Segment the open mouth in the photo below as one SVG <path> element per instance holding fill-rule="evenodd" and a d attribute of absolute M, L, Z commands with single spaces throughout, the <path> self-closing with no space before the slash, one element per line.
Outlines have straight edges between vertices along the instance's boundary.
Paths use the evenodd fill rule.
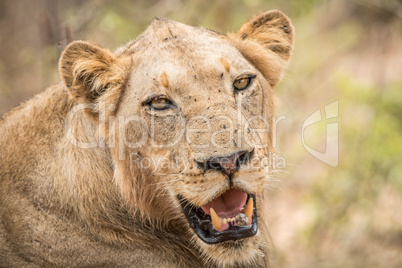
<path fill-rule="evenodd" d="M 231 240 L 237 240 L 256 235 L 258 226 L 257 221 L 257 215 L 255 203 L 255 196 L 235 189 L 230 189 L 212 201 L 200 207 L 196 207 L 188 201 L 180 196 L 179 199 L 185 215 L 195 233 L 205 242 L 209 244 L 213 244 Z"/>

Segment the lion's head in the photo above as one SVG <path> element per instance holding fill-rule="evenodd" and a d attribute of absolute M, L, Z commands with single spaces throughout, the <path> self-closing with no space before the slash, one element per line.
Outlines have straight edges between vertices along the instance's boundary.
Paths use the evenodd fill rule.
<path fill-rule="evenodd" d="M 153 223 L 156 228 L 164 228 L 183 235 L 183 242 L 188 247 L 196 247 L 205 258 L 220 264 L 250 263 L 263 254 L 266 242 L 260 227 L 264 220 L 261 214 L 263 191 L 271 175 L 269 159 L 272 148 L 273 88 L 280 79 L 285 65 L 291 54 L 293 39 L 293 28 L 289 19 L 279 11 L 268 11 L 249 20 L 236 34 L 222 35 L 206 29 L 192 27 L 164 19 L 156 19 L 142 35 L 113 53 L 94 44 L 80 41 L 71 43 L 65 50 L 60 61 L 60 70 L 63 81 L 71 94 L 81 104 L 85 104 L 86 114 L 100 125 L 99 131 L 103 144 L 109 148 L 114 165 L 114 178 L 134 214 L 143 221 Z"/>

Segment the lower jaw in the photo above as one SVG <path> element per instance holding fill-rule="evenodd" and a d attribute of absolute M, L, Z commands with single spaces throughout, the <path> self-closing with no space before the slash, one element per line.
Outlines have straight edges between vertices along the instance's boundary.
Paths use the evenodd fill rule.
<path fill-rule="evenodd" d="M 261 247 L 259 238 L 257 233 L 257 235 L 249 238 L 235 241 L 227 241 L 222 243 L 204 246 L 206 245 L 199 240 L 198 239 L 198 243 L 202 249 L 203 253 L 216 263 L 218 267 L 267 267 L 264 261 L 265 252 L 263 252 Z"/>
<path fill-rule="evenodd" d="M 193 230 L 202 241 L 208 244 L 215 244 L 227 241 L 240 241 L 243 239 L 254 236 L 258 232 L 257 213 L 255 205 L 253 209 L 253 214 L 251 224 L 247 226 L 238 226 L 230 225 L 228 229 L 224 231 L 220 232 L 213 227 L 212 222 L 209 215 L 201 216 L 197 214 L 189 203 L 183 198 L 179 196 L 179 200 L 185 214 L 190 225 Z M 255 197 L 251 195 L 248 195 L 248 198 L 253 197 L 254 201 Z"/>

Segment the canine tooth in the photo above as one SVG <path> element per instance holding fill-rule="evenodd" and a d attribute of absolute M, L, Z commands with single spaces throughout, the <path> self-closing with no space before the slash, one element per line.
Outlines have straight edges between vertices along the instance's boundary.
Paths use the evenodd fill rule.
<path fill-rule="evenodd" d="M 250 197 L 248 202 L 246 206 L 242 211 L 242 213 L 244 213 L 249 219 L 250 220 L 252 219 L 253 209 L 254 204 L 253 204 L 254 202 L 252 197 Z"/>
<path fill-rule="evenodd" d="M 222 226 L 222 222 L 220 217 L 216 214 L 215 210 L 211 207 L 210 209 L 210 213 L 213 225 L 216 230 L 219 230 Z"/>

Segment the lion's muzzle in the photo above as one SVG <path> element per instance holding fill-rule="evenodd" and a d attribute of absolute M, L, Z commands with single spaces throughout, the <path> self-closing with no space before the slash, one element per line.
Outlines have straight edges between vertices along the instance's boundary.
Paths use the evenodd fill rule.
<path fill-rule="evenodd" d="M 191 227 L 201 240 L 209 244 L 214 244 L 230 240 L 233 241 L 253 236 L 257 233 L 258 226 L 257 221 L 257 213 L 255 203 L 255 196 L 248 194 L 239 190 L 230 189 L 207 204 L 204 205 L 199 208 L 195 207 L 184 198 L 180 198 L 180 202 L 187 219 L 189 222 Z"/>

